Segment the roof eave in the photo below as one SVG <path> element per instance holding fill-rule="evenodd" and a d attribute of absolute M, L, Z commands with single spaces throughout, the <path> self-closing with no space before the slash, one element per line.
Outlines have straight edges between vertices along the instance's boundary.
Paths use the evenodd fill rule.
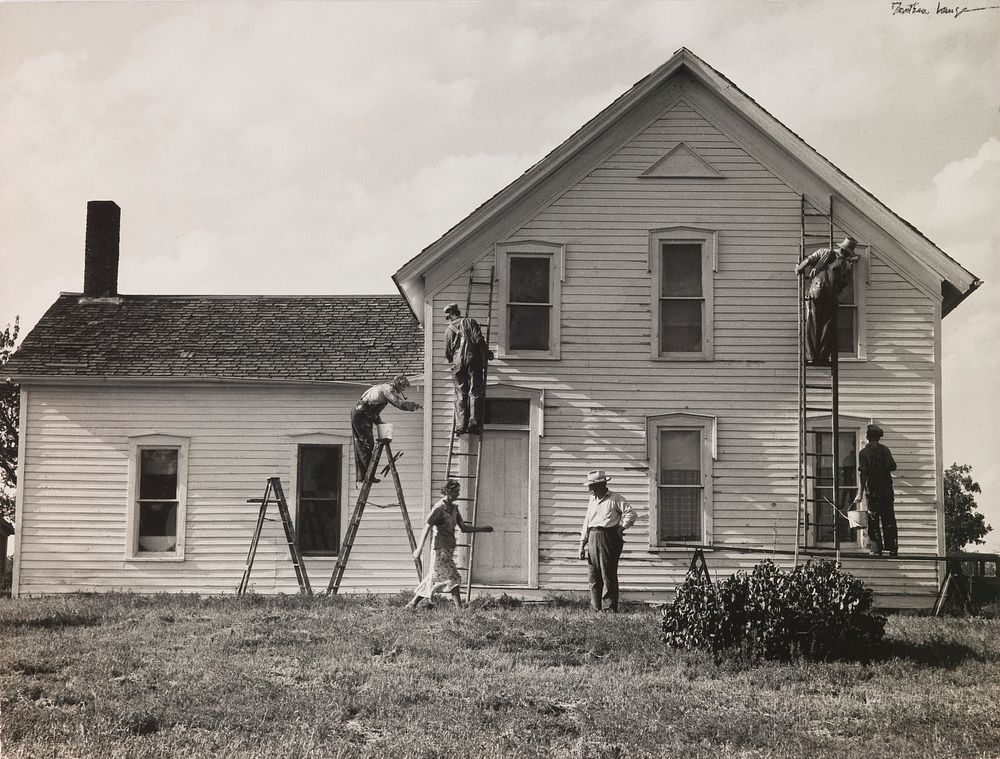
<path fill-rule="evenodd" d="M 943 283 L 942 287 L 943 293 L 941 318 L 944 318 L 953 311 L 971 295 L 983 284 L 982 280 L 976 278 L 970 286 L 963 292 L 960 291 L 948 282 Z M 944 284 L 951 285 L 953 289 L 960 293 L 956 296 L 948 297 L 944 290 Z"/>

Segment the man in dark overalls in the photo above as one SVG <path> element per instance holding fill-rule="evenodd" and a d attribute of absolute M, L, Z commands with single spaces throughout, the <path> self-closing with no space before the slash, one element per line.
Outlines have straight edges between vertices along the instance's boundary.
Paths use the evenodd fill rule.
<path fill-rule="evenodd" d="M 898 468 L 889 448 L 879 442 L 885 432 L 877 425 L 871 423 L 867 428 L 866 436 L 869 442 L 859 453 L 860 486 L 854 505 L 859 505 L 863 494 L 867 495 L 868 507 L 868 534 L 871 544 L 871 555 L 881 555 L 884 549 L 893 558 L 897 557 L 898 550 L 896 518 L 894 512 L 894 490 L 891 472 Z"/>
<path fill-rule="evenodd" d="M 494 358 L 478 324 L 474 318 L 461 316 L 461 311 L 456 303 L 450 303 L 445 310 L 445 316 L 449 323 L 445 333 L 445 358 L 451 365 L 455 394 L 454 430 L 456 434 L 481 434 L 484 415 L 485 373 L 487 360 Z"/>

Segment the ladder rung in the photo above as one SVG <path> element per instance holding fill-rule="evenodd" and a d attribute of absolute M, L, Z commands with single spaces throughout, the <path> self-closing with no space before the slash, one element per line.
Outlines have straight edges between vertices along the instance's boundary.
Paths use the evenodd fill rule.
<path fill-rule="evenodd" d="M 829 385 L 817 385 L 807 384 L 804 386 L 808 389 L 830 390 L 834 389 Z"/>
<path fill-rule="evenodd" d="M 830 407 L 824 407 L 806 406 L 805 411 L 823 411 L 832 413 L 833 409 Z"/>
<path fill-rule="evenodd" d="M 492 301 L 468 301 L 467 304 L 471 306 L 476 305 L 490 305 Z M 481 325 L 482 327 L 482 322 Z"/>
<path fill-rule="evenodd" d="M 469 284 L 476 285 L 491 285 L 494 281 L 491 279 L 484 279 L 486 280 L 478 279 L 471 279 Z"/>
<path fill-rule="evenodd" d="M 834 454 L 830 453 L 821 453 L 805 452 L 805 456 L 809 457 L 828 458 L 832 458 Z"/>
<path fill-rule="evenodd" d="M 813 480 L 830 480 L 834 479 L 834 475 L 825 476 L 821 475 L 806 475 L 804 479 Z"/>
<path fill-rule="evenodd" d="M 476 456 L 481 455 L 477 452 L 453 452 L 452 455 L 455 456 Z"/>
<path fill-rule="evenodd" d="M 456 547 L 470 547 L 471 544 L 467 543 L 456 543 Z"/>
<path fill-rule="evenodd" d="M 819 211 L 810 211 L 806 210 L 801 212 L 803 216 L 816 217 L 820 217 L 830 219 L 832 215 Z"/>
<path fill-rule="evenodd" d="M 449 474 L 447 478 L 450 479 L 475 479 L 477 475 L 457 475 Z"/>

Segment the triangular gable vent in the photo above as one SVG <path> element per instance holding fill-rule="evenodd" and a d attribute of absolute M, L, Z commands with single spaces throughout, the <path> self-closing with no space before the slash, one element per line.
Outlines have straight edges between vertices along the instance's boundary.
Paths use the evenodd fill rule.
<path fill-rule="evenodd" d="M 685 143 L 681 142 L 640 176 L 644 178 L 723 178 L 723 175 L 714 168 Z"/>

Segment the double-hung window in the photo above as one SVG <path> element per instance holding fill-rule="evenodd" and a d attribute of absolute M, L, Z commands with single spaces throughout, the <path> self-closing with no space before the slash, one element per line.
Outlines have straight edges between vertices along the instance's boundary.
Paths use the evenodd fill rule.
<path fill-rule="evenodd" d="M 847 519 L 847 513 L 858 492 L 859 483 L 858 466 L 858 451 L 865 427 L 869 420 L 859 417 L 841 415 L 838 445 L 839 462 L 835 462 L 833 455 L 833 435 L 829 416 L 810 418 L 807 439 L 809 453 L 807 471 L 809 477 L 808 540 L 812 546 L 831 546 L 835 545 L 834 530 L 837 530 L 837 541 L 842 545 L 846 543 L 855 544 L 860 535 L 851 528 Z M 839 480 L 839 501 L 834 501 L 834 476 Z"/>
<path fill-rule="evenodd" d="M 188 438 L 160 435 L 147 435 L 130 439 L 129 482 L 129 506 L 126 522 L 126 558 L 133 559 L 183 560 L 184 556 L 184 541 L 186 505 Z"/>
<path fill-rule="evenodd" d="M 713 291 L 716 262 L 716 235 L 714 231 L 683 227 L 675 227 L 651 231 L 650 235 L 649 268 L 652 275 L 653 297 L 652 358 L 690 360 L 711 359 L 713 355 Z"/>
<path fill-rule="evenodd" d="M 712 467 L 714 459 L 715 418 L 697 414 L 671 413 L 650 417 L 647 421 L 647 444 L 649 449 L 651 478 L 651 498 L 650 541 L 653 546 L 675 542 L 710 543 L 712 532 Z"/>
<path fill-rule="evenodd" d="M 511 357 L 558 358 L 560 335 L 560 302 L 563 255 L 563 246 L 559 244 L 531 241 L 498 245 L 499 283 L 499 340 L 502 356 L 506 358 Z"/>

